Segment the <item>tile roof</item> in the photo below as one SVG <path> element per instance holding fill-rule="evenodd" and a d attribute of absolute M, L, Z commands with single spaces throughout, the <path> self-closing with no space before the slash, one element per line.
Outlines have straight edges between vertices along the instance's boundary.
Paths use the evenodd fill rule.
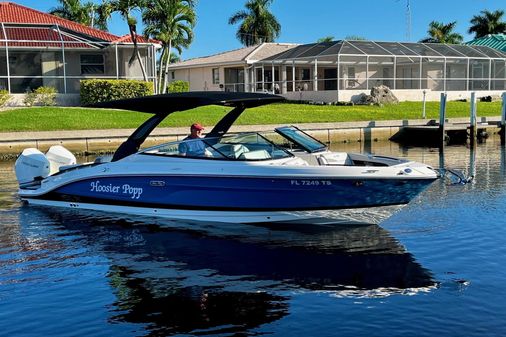
<path fill-rule="evenodd" d="M 68 29 L 93 37 L 98 38 L 102 40 L 111 42 L 119 38 L 118 36 L 68 20 L 62 18 L 11 2 L 0 2 L 0 22 L 7 23 L 50 24 L 57 24 Z"/>
<path fill-rule="evenodd" d="M 60 34 L 55 30 L 48 27 L 5 27 L 5 32 L 7 36 L 9 46 L 24 47 L 54 47 L 61 48 L 61 38 L 65 43 L 65 48 L 89 48 L 90 45 L 68 35 L 62 34 L 60 40 Z M 0 31 L 0 38 L 4 40 L 4 35 L 3 31 Z M 5 43 L 1 44 L 5 46 Z"/>
<path fill-rule="evenodd" d="M 264 43 L 258 48 L 248 56 L 248 60 L 262 60 L 266 58 L 286 51 L 298 46 L 298 44 L 286 43 Z"/>
<path fill-rule="evenodd" d="M 204 66 L 207 65 L 229 63 L 246 63 L 249 61 L 255 61 L 287 50 L 296 46 L 296 44 L 270 43 L 261 43 L 263 44 L 246 47 L 234 50 L 228 51 L 213 55 L 191 59 L 172 64 L 171 68 Z"/>
<path fill-rule="evenodd" d="M 0 2 L 0 22 L 7 24 L 28 24 L 51 25 L 58 25 L 65 29 L 85 35 L 89 37 L 101 40 L 105 42 L 118 43 L 132 43 L 131 39 L 129 35 L 119 36 L 65 19 L 43 12 L 27 7 L 11 2 Z M 145 39 L 145 37 L 139 36 L 139 42 L 142 43 L 150 42 L 157 43 L 158 41 Z M 36 31 L 31 31 L 32 37 L 37 37 Z M 23 33 L 17 32 L 18 35 Z M 13 39 L 11 35 L 9 39 Z"/>
<path fill-rule="evenodd" d="M 465 43 L 467 45 L 478 45 L 485 46 L 496 49 L 501 51 L 506 52 L 506 34 L 489 34 L 489 35 L 479 38 L 473 40 Z"/>
<path fill-rule="evenodd" d="M 117 38 L 117 39 L 111 42 L 115 43 L 133 43 L 132 40 L 131 35 L 129 34 L 127 34 Z M 137 42 L 140 43 L 155 43 L 159 44 L 160 42 L 156 40 L 152 39 L 147 39 L 146 37 L 139 35 L 137 37 Z"/>

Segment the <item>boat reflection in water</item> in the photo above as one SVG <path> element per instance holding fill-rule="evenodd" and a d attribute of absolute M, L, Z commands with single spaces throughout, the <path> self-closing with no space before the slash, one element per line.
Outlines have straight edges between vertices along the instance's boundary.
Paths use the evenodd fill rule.
<path fill-rule="evenodd" d="M 297 291 L 327 291 L 336 296 L 383 296 L 427 291 L 436 285 L 431 273 L 418 264 L 402 245 L 385 230 L 376 225 L 355 227 L 296 226 L 240 225 L 187 224 L 156 219 L 133 220 L 113 218 L 108 214 L 79 212 L 33 208 L 33 212 L 20 212 L 26 216 L 50 218 L 50 222 L 64 225 L 64 229 L 80 237 L 79 241 L 94 252 L 106 256 L 110 264 L 108 277 L 117 299 L 113 306 L 112 321 L 146 324 L 152 334 L 195 333 L 238 333 L 279 319 L 288 314 L 288 299 Z M 24 223 L 30 219 L 21 219 Z"/>

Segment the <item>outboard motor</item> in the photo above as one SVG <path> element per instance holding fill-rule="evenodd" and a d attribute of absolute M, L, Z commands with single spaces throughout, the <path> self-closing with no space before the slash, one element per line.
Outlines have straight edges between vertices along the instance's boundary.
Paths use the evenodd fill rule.
<path fill-rule="evenodd" d="M 50 171 L 50 163 L 46 156 L 42 152 L 37 149 L 33 148 L 27 148 L 22 152 L 18 158 L 15 163 L 15 169 L 16 177 L 18 181 L 20 186 L 26 185 L 33 182 L 41 180 L 49 175 Z"/>
<path fill-rule="evenodd" d="M 59 171 L 62 166 L 71 165 L 76 165 L 76 159 L 73 154 L 62 146 L 56 145 L 50 148 L 46 154 L 34 148 L 24 149 L 16 161 L 15 166 L 15 171 L 17 179 L 21 188 L 25 188 L 37 186 L 41 180 Z"/>
<path fill-rule="evenodd" d="M 75 165 L 77 161 L 75 156 L 69 151 L 60 145 L 54 145 L 47 151 L 46 156 L 50 163 L 50 174 L 53 174 L 59 171 L 60 167 L 70 165 Z"/>

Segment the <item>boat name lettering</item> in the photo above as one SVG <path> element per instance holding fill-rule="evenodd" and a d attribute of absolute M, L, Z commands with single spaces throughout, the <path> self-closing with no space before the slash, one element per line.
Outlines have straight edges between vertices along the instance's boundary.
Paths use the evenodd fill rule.
<path fill-rule="evenodd" d="M 328 180 L 302 180 L 296 179 L 298 180 L 291 180 L 291 185 L 296 186 L 328 186 L 332 185 L 332 182 Z"/>
<path fill-rule="evenodd" d="M 132 199 L 139 199 L 143 192 L 143 188 L 130 186 L 129 184 L 123 184 L 122 186 L 110 184 L 100 184 L 99 180 L 90 183 L 90 192 L 109 193 L 120 193 L 130 195 Z"/>

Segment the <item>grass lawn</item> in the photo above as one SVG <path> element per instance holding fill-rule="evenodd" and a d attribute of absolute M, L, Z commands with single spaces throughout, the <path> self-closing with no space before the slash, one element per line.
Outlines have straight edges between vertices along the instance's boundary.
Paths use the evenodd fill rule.
<path fill-rule="evenodd" d="M 320 106 L 285 103 L 281 104 L 273 104 L 246 110 L 238 120 L 236 124 L 248 125 L 334 122 L 415 119 L 420 119 L 422 115 L 422 102 L 401 102 L 400 104 L 380 107 L 374 106 Z M 135 128 L 152 115 L 142 113 L 127 111 L 84 108 L 42 107 L 33 107 L 8 110 L 0 112 L 0 132 L 19 131 L 81 130 L 87 129 Z M 197 121 L 205 125 L 214 125 L 230 108 L 215 106 L 207 106 L 183 112 L 176 112 L 164 121 L 160 126 L 165 127 L 187 126 Z M 452 102 L 447 103 L 447 117 L 469 117 L 469 102 Z M 501 102 L 478 102 L 478 117 L 487 116 L 500 116 Z M 426 107 L 427 119 L 438 119 L 439 109 L 439 102 L 427 102 Z"/>

